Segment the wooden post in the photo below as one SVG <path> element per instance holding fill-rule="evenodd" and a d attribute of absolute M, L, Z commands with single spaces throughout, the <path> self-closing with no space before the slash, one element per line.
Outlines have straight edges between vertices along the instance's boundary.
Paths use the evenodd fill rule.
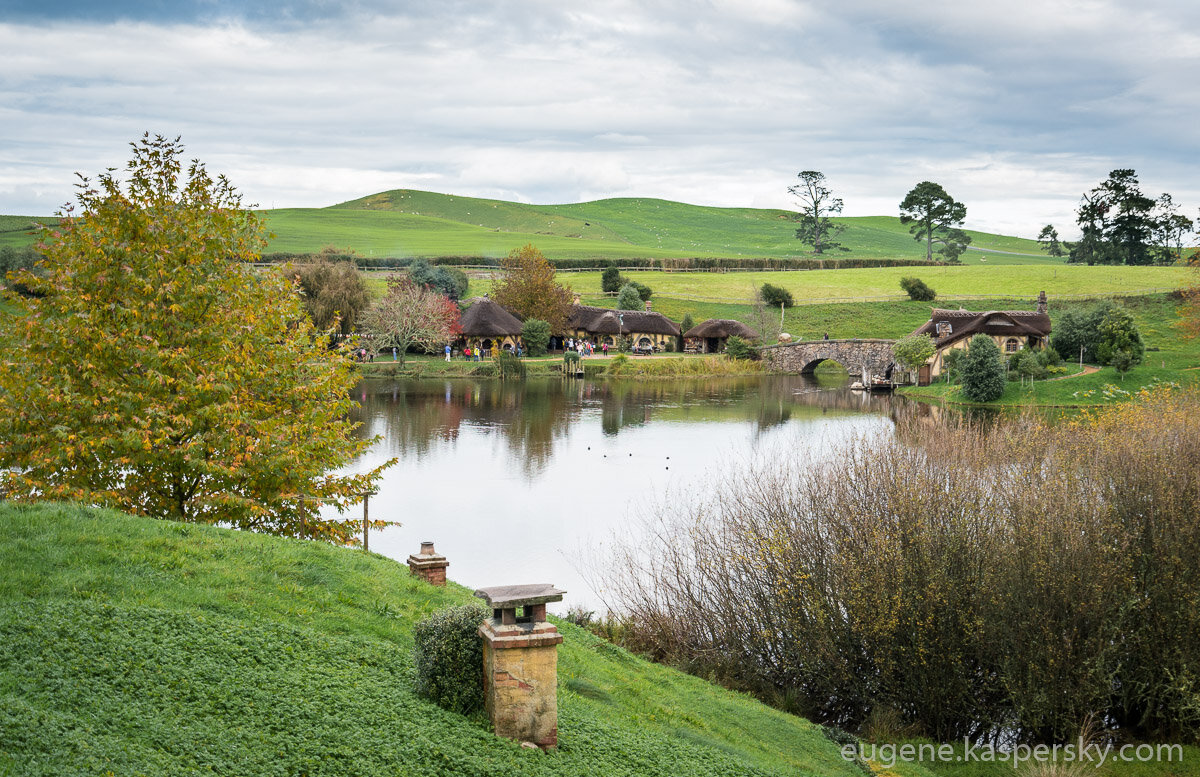
<path fill-rule="evenodd" d="M 363 546 L 364 552 L 369 552 L 368 536 L 369 526 L 369 509 L 368 505 L 369 499 L 369 494 L 365 494 L 363 504 L 363 523 L 362 527 L 363 533 Z"/>

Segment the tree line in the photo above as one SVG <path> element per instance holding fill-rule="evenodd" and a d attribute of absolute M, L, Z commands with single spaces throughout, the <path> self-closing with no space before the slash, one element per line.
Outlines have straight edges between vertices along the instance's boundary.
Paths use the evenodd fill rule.
<path fill-rule="evenodd" d="M 1168 192 L 1152 198 L 1143 193 L 1134 169 L 1111 170 L 1108 179 L 1083 194 L 1076 212 L 1081 235 L 1077 242 L 1063 241 L 1054 225 L 1046 224 L 1037 239 L 1049 256 L 1066 257 L 1069 263 L 1145 265 L 1169 265 L 1181 261 L 1187 239 L 1195 229 L 1195 222 L 1183 214 Z M 900 204 L 900 221 L 909 226 L 914 239 L 925 243 L 927 261 L 933 261 L 935 251 L 947 262 L 955 263 L 972 241 L 962 228 L 967 207 L 950 196 L 940 184 L 924 180 L 908 192 Z M 797 174 L 802 182 L 787 189 L 798 201 L 796 238 L 812 247 L 813 254 L 851 250 L 835 240 L 846 227 L 832 219 L 843 210 L 843 203 L 825 184 L 825 174 L 807 169 Z"/>

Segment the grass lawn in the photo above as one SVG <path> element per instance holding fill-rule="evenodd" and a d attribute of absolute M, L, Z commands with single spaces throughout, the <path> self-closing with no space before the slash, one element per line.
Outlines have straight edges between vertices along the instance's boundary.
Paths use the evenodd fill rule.
<path fill-rule="evenodd" d="M 360 551 L 63 505 L 24 508 L 0 504 L 0 758 L 0 775 L 136 774 L 487 775 L 860 775 L 815 725 L 679 672 L 647 662 L 566 623 L 558 623 L 566 639 L 559 656 L 559 750 L 546 755 L 491 736 L 483 720 L 449 713 L 413 695 L 412 628 L 416 620 L 443 607 L 473 601 L 469 591 L 453 584 L 440 589 L 418 581 L 398 562 Z M 903 774 L 928 774 L 916 767 Z"/>

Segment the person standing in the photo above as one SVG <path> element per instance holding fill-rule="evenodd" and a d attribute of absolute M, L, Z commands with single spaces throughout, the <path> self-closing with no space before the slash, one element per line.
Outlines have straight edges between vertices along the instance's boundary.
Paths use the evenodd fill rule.
<path fill-rule="evenodd" d="M 397 361 L 398 353 L 397 349 L 394 345 L 392 349 L 393 361 Z"/>
<path fill-rule="evenodd" d="M 445 361 L 449 362 L 451 359 L 451 347 L 448 343 L 444 348 L 445 357 Z"/>

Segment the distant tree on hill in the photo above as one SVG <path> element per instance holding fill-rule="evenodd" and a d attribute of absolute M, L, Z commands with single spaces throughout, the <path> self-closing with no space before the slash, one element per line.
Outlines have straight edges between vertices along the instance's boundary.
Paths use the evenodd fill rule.
<path fill-rule="evenodd" d="M 1158 199 L 1153 217 L 1152 236 L 1153 246 L 1152 250 L 1156 264 L 1169 265 L 1179 262 L 1183 254 L 1183 239 L 1194 230 L 1195 225 L 1193 221 L 1179 213 L 1170 193 L 1163 193 Z"/>
<path fill-rule="evenodd" d="M 850 251 L 850 249 L 833 240 L 845 229 L 844 225 L 834 223 L 829 216 L 840 214 L 843 208 L 843 200 L 833 197 L 831 190 L 825 187 L 825 175 L 819 171 L 807 170 L 799 173 L 800 183 L 789 187 L 788 191 L 798 199 L 800 210 L 797 219 L 800 225 L 795 232 L 796 238 L 813 247 L 813 253 L 821 254 L 828 250 Z"/>
<path fill-rule="evenodd" d="M 900 205 L 902 224 L 911 224 L 910 231 L 916 240 L 926 242 L 926 261 L 932 261 L 934 242 L 942 245 L 938 252 L 950 261 L 957 261 L 959 256 L 965 251 L 972 239 L 960 228 L 966 214 L 966 205 L 956 201 L 938 184 L 927 180 L 916 185 L 906 196 Z"/>
<path fill-rule="evenodd" d="M 555 269 L 532 243 L 521 248 L 513 250 L 501 263 L 502 277 L 492 288 L 491 297 L 495 302 L 513 311 L 523 318 L 537 318 L 550 324 L 552 332 L 562 332 L 575 297 L 572 292 L 555 281 Z"/>
<path fill-rule="evenodd" d="M 198 161 L 183 167 L 180 141 L 147 136 L 136 142 L 122 182 L 113 170 L 79 184 L 78 207 L 42 235 L 40 272 L 20 274 L 38 296 L 7 295 L 15 314 L 0 316 L 0 492 L 8 500 L 68 500 L 178 521 L 215 524 L 292 537 L 353 543 L 361 521 L 323 518 L 313 509 L 314 501 L 343 508 L 373 488 L 386 464 L 359 475 L 335 474 L 372 444 L 353 435 L 350 391 L 357 378 L 344 353 L 326 347 L 290 281 L 277 272 L 255 273 L 249 267 L 266 243 L 262 224 L 224 177 L 212 178 Z"/>
<path fill-rule="evenodd" d="M 1041 249 L 1047 252 L 1049 256 L 1056 257 L 1061 257 L 1067 254 L 1060 241 L 1058 232 L 1052 224 L 1046 224 L 1039 234 L 1038 239 Z"/>
<path fill-rule="evenodd" d="M 1142 193 L 1135 169 L 1118 169 L 1110 172 L 1108 179 L 1082 196 L 1077 212 L 1077 221 L 1082 232 L 1081 240 L 1073 246 L 1070 261 L 1090 264 L 1112 264 L 1147 265 L 1155 262 L 1156 256 L 1152 248 L 1156 225 L 1154 210 L 1156 201 Z M 1166 204 L 1172 210 L 1168 195 Z"/>

